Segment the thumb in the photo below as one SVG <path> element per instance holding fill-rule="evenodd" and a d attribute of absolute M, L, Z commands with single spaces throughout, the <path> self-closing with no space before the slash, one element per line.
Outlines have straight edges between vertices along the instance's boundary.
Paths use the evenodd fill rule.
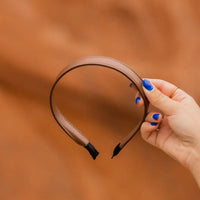
<path fill-rule="evenodd" d="M 168 115 L 173 115 L 176 111 L 177 110 L 178 102 L 177 102 L 173 100 L 167 96 L 165 95 L 152 84 L 149 80 L 145 79 L 143 79 L 143 88 L 146 95 L 149 101 L 152 105 L 160 110 L 165 114 Z"/>

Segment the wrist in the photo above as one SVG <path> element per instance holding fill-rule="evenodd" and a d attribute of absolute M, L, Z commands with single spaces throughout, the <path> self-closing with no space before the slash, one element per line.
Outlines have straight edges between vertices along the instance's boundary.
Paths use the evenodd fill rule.
<path fill-rule="evenodd" d="M 191 155 L 188 159 L 187 166 L 186 166 L 190 171 L 195 179 L 199 187 L 200 187 L 200 145 L 199 145 L 194 148 L 193 149 Z"/>

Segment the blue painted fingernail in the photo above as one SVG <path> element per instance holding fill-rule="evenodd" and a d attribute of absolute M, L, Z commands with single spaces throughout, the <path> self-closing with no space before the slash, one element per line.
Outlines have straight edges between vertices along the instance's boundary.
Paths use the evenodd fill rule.
<path fill-rule="evenodd" d="M 132 87 L 133 83 L 132 82 L 128 85 L 131 87 Z"/>
<path fill-rule="evenodd" d="M 160 115 L 161 114 L 155 113 L 157 114 L 153 114 L 152 118 L 153 116 L 153 119 L 158 120 Z"/>
<path fill-rule="evenodd" d="M 150 91 L 153 90 L 153 86 L 150 82 L 149 80 L 145 79 L 143 81 L 143 85 L 146 89 Z"/>
<path fill-rule="evenodd" d="M 158 123 L 153 122 L 149 124 L 153 125 L 151 126 L 157 126 Z"/>
<path fill-rule="evenodd" d="M 142 99 L 138 96 L 135 101 L 136 103 L 136 104 Z"/>

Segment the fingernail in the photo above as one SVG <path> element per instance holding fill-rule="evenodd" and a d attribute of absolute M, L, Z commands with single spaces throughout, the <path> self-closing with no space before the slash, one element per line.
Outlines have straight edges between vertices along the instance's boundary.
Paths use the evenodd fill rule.
<path fill-rule="evenodd" d="M 149 91 L 153 90 L 153 85 L 151 84 L 149 80 L 145 79 L 143 81 L 143 86 Z"/>
<path fill-rule="evenodd" d="M 142 99 L 138 96 L 135 101 L 136 103 L 136 104 Z"/>
<path fill-rule="evenodd" d="M 131 87 L 132 87 L 133 83 L 132 82 L 128 85 Z"/>
<path fill-rule="evenodd" d="M 155 113 L 157 114 L 153 114 L 152 118 L 153 116 L 153 119 L 158 120 L 160 115 L 161 114 Z"/>
<path fill-rule="evenodd" d="M 153 125 L 151 126 L 157 126 L 158 123 L 153 122 L 149 124 Z"/>

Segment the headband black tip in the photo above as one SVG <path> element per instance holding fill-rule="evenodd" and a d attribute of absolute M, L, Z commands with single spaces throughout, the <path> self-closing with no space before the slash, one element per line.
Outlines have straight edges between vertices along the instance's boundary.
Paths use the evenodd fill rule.
<path fill-rule="evenodd" d="M 117 154 L 121 151 L 120 142 L 115 148 L 113 152 L 113 154 L 111 158 L 111 160 L 114 156 L 119 155 Z"/>
<path fill-rule="evenodd" d="M 99 153 L 91 143 L 88 143 L 86 147 L 85 145 L 85 147 L 88 151 L 94 160 L 95 160 Z"/>

